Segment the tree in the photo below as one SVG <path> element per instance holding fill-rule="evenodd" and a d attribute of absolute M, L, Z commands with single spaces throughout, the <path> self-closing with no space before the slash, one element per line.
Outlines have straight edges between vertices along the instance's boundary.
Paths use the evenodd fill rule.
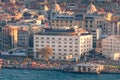
<path fill-rule="evenodd" d="M 53 52 L 53 49 L 49 46 L 48 45 L 46 46 L 43 48 L 42 47 L 38 53 L 38 55 L 39 55 L 43 56 L 46 61 L 48 61 L 48 60 L 51 54 L 52 56 Z"/>

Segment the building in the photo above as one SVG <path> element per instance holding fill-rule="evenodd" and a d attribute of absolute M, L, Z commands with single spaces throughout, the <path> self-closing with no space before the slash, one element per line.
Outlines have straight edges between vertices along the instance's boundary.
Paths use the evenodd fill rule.
<path fill-rule="evenodd" d="M 113 60 L 117 60 L 116 61 L 120 60 L 120 53 L 116 53 L 112 54 L 110 58 Z"/>
<path fill-rule="evenodd" d="M 52 8 L 50 12 L 50 24 L 52 27 L 53 28 L 64 28 L 69 27 L 74 28 L 72 27 L 77 26 L 81 28 L 84 26 L 84 20 L 83 22 L 84 16 L 83 14 L 73 14 L 75 13 L 71 11 L 67 11 L 61 10 L 61 8 L 59 4 L 55 3 L 52 7 Z"/>
<path fill-rule="evenodd" d="M 35 59 L 37 55 L 36 53 L 40 50 L 39 49 L 43 48 L 47 45 L 48 45 L 53 48 L 53 54 L 50 58 L 50 59 L 57 60 L 57 59 L 60 60 L 68 60 L 69 58 L 70 57 L 77 60 L 80 59 L 81 54 L 83 54 L 88 53 L 91 49 L 92 51 L 92 35 L 91 35 L 85 31 L 83 30 L 77 30 L 77 33 L 75 29 L 56 29 L 58 30 L 54 29 L 45 29 L 44 31 L 39 34 L 34 35 L 34 55 Z"/>
<path fill-rule="evenodd" d="M 106 38 L 108 35 L 101 35 L 99 39 L 96 40 L 96 52 L 101 53 L 102 53 L 102 39 Z"/>
<path fill-rule="evenodd" d="M 17 46 L 18 38 L 18 33 L 17 35 L 18 31 L 17 28 L 14 27 L 14 28 L 6 26 L 7 27 L 3 27 L 2 30 L 2 50 L 8 50 L 14 48 L 18 47 Z"/>
<path fill-rule="evenodd" d="M 32 25 L 18 24 L 8 24 L 7 26 L 3 27 L 2 26 L 2 31 L 1 35 L 2 33 L 1 40 L 2 38 L 1 43 L 2 45 L 1 50 L 9 50 L 10 49 L 19 47 L 28 49 L 29 47 L 33 47 L 33 35 L 38 32 L 40 31 L 41 27 L 37 25 L 34 25 L 30 24 Z"/>
<path fill-rule="evenodd" d="M 103 34 L 112 35 L 120 35 L 120 21 L 114 21 L 110 20 L 112 21 L 106 21 L 106 19 L 103 23 L 102 28 L 103 28 L 102 32 Z"/>
<path fill-rule="evenodd" d="M 87 63 L 80 63 L 82 64 L 78 64 L 74 65 L 73 69 L 75 73 L 76 72 L 87 73 L 98 73 L 102 71 L 103 69 L 104 71 L 104 65 L 99 64 Z"/>
<path fill-rule="evenodd" d="M 29 47 L 29 36 L 27 35 L 29 35 L 28 31 L 24 30 L 18 30 L 18 40 L 17 45 L 18 47 L 27 48 Z"/>
<path fill-rule="evenodd" d="M 108 58 L 109 58 L 113 57 L 114 54 L 116 55 L 116 53 L 120 53 L 120 35 L 112 35 L 110 36 L 109 36 L 104 39 L 102 39 L 102 51 L 103 55 L 104 55 Z M 115 58 L 111 58 L 113 59 Z"/>

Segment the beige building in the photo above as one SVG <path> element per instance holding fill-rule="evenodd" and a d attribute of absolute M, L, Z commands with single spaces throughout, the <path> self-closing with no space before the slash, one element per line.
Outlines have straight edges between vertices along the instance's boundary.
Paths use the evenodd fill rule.
<path fill-rule="evenodd" d="M 103 39 L 102 40 L 102 51 L 103 55 L 104 55 L 108 58 L 109 58 L 114 57 L 112 56 L 117 54 L 115 53 L 120 53 L 120 35 L 113 35 L 109 36 L 107 38 Z M 111 58 L 113 59 L 115 58 Z"/>
<path fill-rule="evenodd" d="M 81 54 L 83 54 L 88 53 L 91 49 L 92 51 L 92 35 L 88 34 L 89 33 L 84 32 L 80 34 L 81 33 L 76 33 L 74 29 L 70 29 L 64 30 L 65 29 L 57 30 L 53 30 L 49 29 L 51 30 L 44 30 L 46 31 L 36 35 L 34 35 L 34 55 L 35 59 L 37 55 L 36 52 L 38 52 L 39 49 L 43 48 L 47 45 L 48 45 L 53 48 L 53 54 L 50 58 L 50 59 L 57 60 L 57 59 L 60 60 L 68 60 L 69 58 L 78 59 L 76 60 L 80 59 Z"/>

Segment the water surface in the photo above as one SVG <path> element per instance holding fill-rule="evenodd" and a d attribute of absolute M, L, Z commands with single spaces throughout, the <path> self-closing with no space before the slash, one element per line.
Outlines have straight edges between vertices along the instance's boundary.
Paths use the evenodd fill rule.
<path fill-rule="evenodd" d="M 120 74 L 102 74 L 98 75 L 94 74 L 82 74 L 66 73 L 54 71 L 46 71 L 36 70 L 20 69 L 1 69 L 0 72 L 0 80 L 120 80 Z"/>

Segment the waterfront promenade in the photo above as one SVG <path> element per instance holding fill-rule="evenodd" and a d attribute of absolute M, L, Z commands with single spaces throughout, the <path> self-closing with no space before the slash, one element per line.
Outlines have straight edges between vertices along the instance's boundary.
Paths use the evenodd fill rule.
<path fill-rule="evenodd" d="M 78 63 L 81 63 L 79 62 L 73 62 L 59 61 L 49 61 L 47 62 L 43 60 L 36 60 L 31 58 L 21 57 L 17 56 L 17 57 L 12 56 L 12 57 L 5 56 L 3 59 L 2 68 L 7 68 L 12 69 L 16 68 L 21 69 L 27 69 L 42 70 L 49 70 L 58 71 L 62 71 L 64 72 L 67 68 L 67 72 L 71 72 L 76 73 L 72 70 L 72 66 Z M 103 73 L 108 73 L 106 74 L 111 73 L 120 73 L 120 70 L 119 65 L 118 63 L 115 68 L 115 64 L 113 65 L 112 66 L 109 62 L 109 65 L 105 65 L 105 69 L 102 71 L 100 72 Z M 91 61 L 91 63 L 95 62 L 93 63 L 99 63 L 103 64 L 106 62 L 102 61 Z M 119 68 L 116 68 L 117 67 Z"/>

